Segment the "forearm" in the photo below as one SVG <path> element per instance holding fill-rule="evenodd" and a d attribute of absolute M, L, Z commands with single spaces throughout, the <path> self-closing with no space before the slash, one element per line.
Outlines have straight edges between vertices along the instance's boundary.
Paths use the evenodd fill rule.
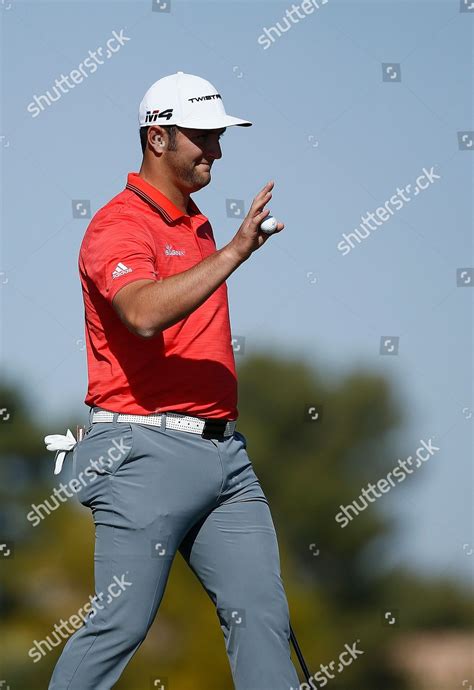
<path fill-rule="evenodd" d="M 191 268 L 183 272 L 144 286 L 138 294 L 137 310 L 140 329 L 145 337 L 151 337 L 175 324 L 185 318 L 205 302 L 208 297 L 228 278 L 245 259 L 239 256 L 230 245 L 226 245 Z"/>

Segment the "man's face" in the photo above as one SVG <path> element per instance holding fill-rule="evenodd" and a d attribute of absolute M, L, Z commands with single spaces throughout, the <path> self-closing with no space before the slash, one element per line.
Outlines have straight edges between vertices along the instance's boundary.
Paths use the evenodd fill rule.
<path fill-rule="evenodd" d="M 195 192 L 209 184 L 211 177 L 210 171 L 214 160 L 221 158 L 222 154 L 219 140 L 227 128 L 208 130 L 183 128 L 179 127 L 176 136 L 176 150 L 166 150 L 165 161 L 170 175 L 177 187 L 188 193 Z"/>

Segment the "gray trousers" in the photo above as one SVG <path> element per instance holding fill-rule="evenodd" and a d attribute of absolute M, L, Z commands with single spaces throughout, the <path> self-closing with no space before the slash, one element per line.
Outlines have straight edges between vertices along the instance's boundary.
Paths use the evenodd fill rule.
<path fill-rule="evenodd" d="M 144 639 L 155 617 L 163 596 L 173 558 L 178 550 L 202 584 L 214 604 L 223 634 L 236 690 L 289 690 L 300 685 L 290 657 L 289 634 L 289 611 L 281 576 L 277 539 L 269 507 L 246 450 L 246 439 L 239 431 L 224 439 L 207 439 L 198 434 L 141 424 L 118 423 L 115 414 L 113 423 L 91 423 L 84 437 L 71 453 L 73 477 L 82 485 L 77 494 L 81 503 L 92 510 L 95 526 L 95 595 L 84 615 L 85 623 L 68 640 L 54 670 L 48 690 L 110 690 Z"/>

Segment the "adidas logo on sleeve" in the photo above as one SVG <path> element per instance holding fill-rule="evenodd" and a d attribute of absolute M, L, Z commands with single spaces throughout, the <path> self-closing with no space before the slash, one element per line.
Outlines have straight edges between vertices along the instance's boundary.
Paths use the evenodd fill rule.
<path fill-rule="evenodd" d="M 112 274 L 112 278 L 114 279 L 126 274 L 132 272 L 132 269 L 127 267 L 127 266 L 120 262 L 119 262 L 116 267 Z"/>

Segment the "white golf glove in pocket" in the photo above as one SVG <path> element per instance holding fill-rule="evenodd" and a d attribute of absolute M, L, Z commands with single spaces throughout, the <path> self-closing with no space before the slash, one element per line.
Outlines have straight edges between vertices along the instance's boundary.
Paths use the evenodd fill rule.
<path fill-rule="evenodd" d="M 60 473 L 61 471 L 66 453 L 72 450 L 77 443 L 77 441 L 71 431 L 67 429 L 67 435 L 54 434 L 45 436 L 44 440 L 46 444 L 47 450 L 56 451 L 54 471 L 55 475 Z"/>

